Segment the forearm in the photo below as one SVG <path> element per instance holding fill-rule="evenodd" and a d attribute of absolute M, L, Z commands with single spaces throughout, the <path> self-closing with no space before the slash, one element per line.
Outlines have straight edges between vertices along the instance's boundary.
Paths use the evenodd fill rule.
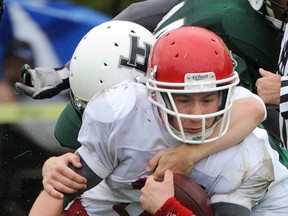
<path fill-rule="evenodd" d="M 179 2 L 176 0 L 146 0 L 148 1 L 144 1 L 137 3 L 132 4 L 115 17 L 114 16 L 113 20 L 124 20 L 134 22 L 143 26 L 149 30 L 149 31 L 153 32 L 157 25 L 163 17 L 166 14 Z"/>
<path fill-rule="evenodd" d="M 186 208 L 182 205 L 174 198 L 171 197 L 162 205 L 160 209 L 158 209 L 154 215 L 155 216 L 163 216 L 170 215 L 187 216 L 193 216 L 193 214 L 190 210 Z"/>
<path fill-rule="evenodd" d="M 199 151 L 197 151 L 197 161 L 209 155 L 225 149 L 233 146 L 239 143 L 245 138 L 260 124 L 264 117 L 265 113 L 265 109 L 262 104 L 255 99 L 251 98 L 246 98 L 235 101 L 232 107 L 231 114 L 231 118 L 229 128 L 226 134 L 222 138 L 210 143 L 202 145 L 198 145 Z"/>
<path fill-rule="evenodd" d="M 44 190 L 39 194 L 39 195 L 35 201 L 30 211 L 29 216 L 40 216 L 38 215 L 45 216 L 54 216 L 61 215 L 61 213 L 63 209 L 63 200 L 61 199 L 56 199 L 51 196 Z"/>
<path fill-rule="evenodd" d="M 76 153 L 80 158 L 80 162 L 82 165 L 82 167 L 80 168 L 76 168 L 72 165 L 70 165 L 70 167 L 73 171 L 87 179 L 87 186 L 85 189 L 81 189 L 79 190 L 75 193 L 71 194 L 65 194 L 64 197 L 64 206 L 65 206 L 71 201 L 77 197 L 81 196 L 84 192 L 94 187 L 99 184 L 102 180 L 102 178 L 95 174 L 86 163 L 81 156 L 77 153 Z"/>

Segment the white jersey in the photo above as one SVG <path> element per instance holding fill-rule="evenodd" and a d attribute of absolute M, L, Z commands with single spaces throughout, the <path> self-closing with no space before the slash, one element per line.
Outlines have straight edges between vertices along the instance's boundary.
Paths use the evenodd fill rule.
<path fill-rule="evenodd" d="M 77 151 L 88 165 L 96 174 L 104 179 L 100 184 L 82 195 L 82 202 L 90 215 L 112 216 L 117 215 L 140 215 L 143 211 L 139 202 L 140 194 L 140 189 L 133 189 L 134 182 L 151 174 L 146 172 L 147 163 L 159 150 L 177 146 L 181 144 L 170 135 L 161 121 L 156 107 L 149 101 L 145 85 L 130 82 L 122 82 L 111 89 L 104 95 L 90 101 L 83 116 L 83 121 L 78 140 L 82 145 Z M 203 159 L 196 164 L 189 175 L 204 187 L 212 203 L 222 202 L 230 202 L 245 206 L 249 209 L 259 201 L 274 180 L 280 181 L 287 178 L 288 172 L 279 162 L 278 155 L 269 145 L 266 132 L 261 129 L 257 129 L 240 144 L 226 150 Z M 241 87 L 237 87 L 235 91 L 236 100 L 242 97 L 258 97 Z"/>

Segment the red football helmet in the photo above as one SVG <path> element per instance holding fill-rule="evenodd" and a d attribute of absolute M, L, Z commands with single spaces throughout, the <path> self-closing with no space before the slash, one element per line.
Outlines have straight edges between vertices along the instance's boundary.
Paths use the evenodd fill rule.
<path fill-rule="evenodd" d="M 225 134 L 228 128 L 230 111 L 232 104 L 233 91 L 239 80 L 238 74 L 234 70 L 236 63 L 232 58 L 231 54 L 221 38 L 214 33 L 206 29 L 199 27 L 186 26 L 171 31 L 165 34 L 157 40 L 151 51 L 148 64 L 148 77 L 147 86 L 149 90 L 149 96 L 153 103 L 158 106 L 162 118 L 168 130 L 173 137 L 180 141 L 188 143 L 197 144 L 204 143 L 218 139 Z M 172 94 L 183 93 L 188 94 L 195 93 L 216 92 L 220 91 L 220 101 L 219 108 L 217 112 L 204 115 L 190 115 L 178 112 Z M 195 134 L 189 134 L 185 133 L 181 122 L 181 118 L 194 119 L 202 119 L 202 132 Z M 176 116 L 179 127 L 179 131 L 172 127 L 167 119 L 169 115 Z M 218 136 L 213 138 L 207 138 L 211 135 L 216 124 L 221 122 L 222 125 Z M 208 129 L 205 126 L 205 120 L 209 118 L 215 118 L 213 126 Z"/>

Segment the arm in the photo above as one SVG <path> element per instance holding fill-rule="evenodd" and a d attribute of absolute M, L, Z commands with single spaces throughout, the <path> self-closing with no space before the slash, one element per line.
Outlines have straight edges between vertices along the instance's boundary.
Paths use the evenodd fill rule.
<path fill-rule="evenodd" d="M 267 71 L 261 68 L 258 70 L 262 77 L 257 80 L 255 85 L 257 88 L 257 94 L 261 97 L 265 104 L 268 104 L 279 105 L 280 101 L 280 90 L 281 84 L 282 82 L 284 88 L 285 82 L 286 81 L 281 82 L 281 76 L 277 74 Z"/>
<path fill-rule="evenodd" d="M 21 69 L 22 83 L 18 81 L 15 85 L 16 89 L 31 97 L 35 99 L 42 99 L 49 98 L 53 97 L 58 94 L 62 91 L 70 87 L 69 80 L 69 61 L 67 64 L 60 68 L 32 68 L 28 65 L 24 65 Z M 155 28 L 164 15 L 174 6 L 179 2 L 176 0 L 149 0 L 130 5 L 129 7 L 124 10 L 117 16 L 112 20 L 124 20 L 134 22 L 141 25 L 145 27 L 152 32 Z"/>
<path fill-rule="evenodd" d="M 45 190 L 41 192 L 34 203 L 30 212 L 30 216 L 37 215 L 49 216 L 50 215 L 61 215 L 58 213 L 61 213 L 64 207 L 70 202 L 77 197 L 78 197 L 84 192 L 94 187 L 99 184 L 102 180 L 102 178 L 95 174 L 89 167 L 81 157 L 79 154 L 80 162 L 82 166 L 79 168 L 75 168 L 73 165 L 69 167 L 76 173 L 86 178 L 87 180 L 87 187 L 80 189 L 76 192 L 72 194 L 66 194 L 64 195 L 64 199 L 58 199 L 51 196 Z M 47 208 L 49 208 L 49 211 L 47 211 Z M 75 176 L 73 172 L 71 173 Z"/>
<path fill-rule="evenodd" d="M 140 199 L 142 207 L 151 214 L 158 216 L 174 215 L 185 216 L 192 216 L 194 215 L 190 210 L 186 208 L 174 198 L 173 174 L 170 170 L 165 171 L 164 180 L 161 182 L 155 181 L 153 176 L 148 176 L 144 186 L 141 190 L 141 195 Z M 250 215 L 249 209 L 241 205 L 235 204 L 234 203 L 218 202 L 219 203 L 212 204 L 214 215 L 221 216 L 233 215 L 246 216 Z"/>
<path fill-rule="evenodd" d="M 114 16 L 113 20 L 124 20 L 134 22 L 141 25 L 149 30 L 149 31 L 153 32 L 157 25 L 166 13 L 167 14 L 178 2 L 178 0 L 146 0 L 148 1 L 144 1 L 137 3 L 132 4 L 115 17 Z"/>
<path fill-rule="evenodd" d="M 59 199 L 63 198 L 63 193 L 75 193 L 78 190 L 86 188 L 87 179 L 76 173 L 68 166 L 72 165 L 76 168 L 81 168 L 82 166 L 79 156 L 72 153 L 67 153 L 58 157 L 52 157 L 47 160 L 44 164 L 42 170 L 43 181 L 42 181 L 45 191 L 55 198 Z"/>
<path fill-rule="evenodd" d="M 40 216 L 38 215 L 45 216 L 55 216 L 59 215 L 60 216 L 63 209 L 63 200 L 59 199 L 52 198 L 44 189 L 39 195 L 35 201 L 29 213 L 29 216 Z"/>
<path fill-rule="evenodd" d="M 68 66 L 66 65 L 60 68 L 37 68 L 33 69 L 28 65 L 26 64 L 22 66 L 21 71 L 22 82 L 16 82 L 15 85 L 16 89 L 33 98 L 34 99 L 42 99 L 49 98 L 53 97 L 58 94 L 62 91 L 70 87 L 69 82 L 69 73 Z"/>
<path fill-rule="evenodd" d="M 201 159 L 211 154 L 230 147 L 237 144 L 241 141 L 247 136 L 260 124 L 263 119 L 265 115 L 265 107 L 257 99 L 251 98 L 243 98 L 235 101 L 232 107 L 231 114 L 231 119 L 228 131 L 222 138 L 216 141 L 207 144 L 199 145 L 195 145 L 183 144 L 178 147 L 169 149 L 163 150 L 157 153 L 149 162 L 147 167 L 147 171 L 151 171 L 155 170 L 153 174 L 157 177 L 163 176 L 164 171 L 168 169 L 174 172 L 183 174 L 187 174 L 192 168 L 195 163 Z"/>
<path fill-rule="evenodd" d="M 158 209 L 154 215 L 155 216 L 163 216 L 170 215 L 187 216 L 195 216 L 191 211 L 182 205 L 173 197 L 171 197 Z"/>

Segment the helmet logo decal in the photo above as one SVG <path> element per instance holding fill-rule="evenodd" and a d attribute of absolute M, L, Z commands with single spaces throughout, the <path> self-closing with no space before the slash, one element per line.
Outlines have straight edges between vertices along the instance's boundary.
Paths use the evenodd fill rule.
<path fill-rule="evenodd" d="M 139 37 L 131 35 L 130 36 L 131 42 L 130 51 L 130 55 L 128 58 L 128 59 L 122 56 L 120 56 L 120 66 L 132 67 L 136 69 L 137 70 L 141 71 L 145 74 L 147 69 L 148 57 L 151 49 L 151 45 L 146 43 L 144 43 L 144 47 L 141 47 L 137 44 L 139 44 Z M 142 57 L 142 61 L 138 60 Z"/>
<path fill-rule="evenodd" d="M 189 90 L 195 89 L 199 89 L 199 85 L 203 86 L 202 87 L 202 89 L 216 87 L 215 83 L 216 79 L 214 72 L 208 72 L 204 73 L 189 73 L 185 74 L 185 83 L 189 83 L 193 85 L 189 85 L 185 86 L 185 89 L 191 89 Z"/>

